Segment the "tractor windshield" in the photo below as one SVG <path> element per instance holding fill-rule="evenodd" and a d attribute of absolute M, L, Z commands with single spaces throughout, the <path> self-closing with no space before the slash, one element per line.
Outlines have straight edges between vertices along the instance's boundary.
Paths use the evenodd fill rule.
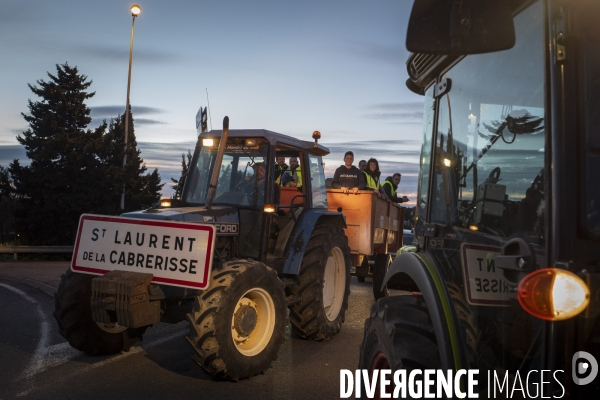
<path fill-rule="evenodd" d="M 219 205 L 254 206 L 263 204 L 265 199 L 266 181 L 269 165 L 264 161 L 268 159 L 269 142 L 258 138 L 228 138 L 227 143 L 221 164 L 216 194 L 212 204 Z M 183 195 L 183 199 L 186 203 L 201 205 L 205 204 L 213 171 L 215 167 L 219 143 L 218 139 L 212 139 L 212 143 L 206 139 L 202 139 L 203 143 L 193 165 L 190 168 L 189 176 L 186 180 L 186 185 Z"/>
<path fill-rule="evenodd" d="M 544 103 L 543 62 L 541 7 L 539 3 L 521 13 L 515 20 L 518 38 L 517 43 L 512 50 L 467 57 L 446 74 L 443 78 L 451 80 L 451 90 L 438 99 L 438 115 L 433 157 L 435 167 L 432 175 L 431 222 L 474 230 L 506 238 L 516 234 L 530 238 L 531 242 L 541 244 L 544 218 L 543 186 L 544 148 Z"/>
<path fill-rule="evenodd" d="M 584 119 L 586 128 L 587 169 L 586 176 L 586 186 L 585 190 L 587 207 L 585 218 L 588 230 L 596 237 L 600 237 L 600 186 L 598 182 L 598 174 L 600 168 L 600 53 L 597 49 L 600 44 L 600 26 L 597 22 L 595 17 L 600 9 L 599 3 L 591 3 L 597 13 L 590 11 L 584 20 L 584 34 L 582 40 L 586 50 L 582 52 L 583 59 L 585 82 L 582 87 L 585 92 L 586 118 Z"/>

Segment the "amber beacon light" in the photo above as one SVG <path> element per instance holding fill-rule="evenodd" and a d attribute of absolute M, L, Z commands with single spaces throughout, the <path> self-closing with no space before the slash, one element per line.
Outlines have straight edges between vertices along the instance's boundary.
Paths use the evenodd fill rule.
<path fill-rule="evenodd" d="M 586 284 L 580 277 L 573 273 L 565 270 L 554 268 L 546 268 L 532 272 L 522 279 L 518 287 L 518 300 L 524 310 L 538 318 L 551 321 L 564 320 L 576 316 L 586 308 L 590 300 L 590 292 Z"/>

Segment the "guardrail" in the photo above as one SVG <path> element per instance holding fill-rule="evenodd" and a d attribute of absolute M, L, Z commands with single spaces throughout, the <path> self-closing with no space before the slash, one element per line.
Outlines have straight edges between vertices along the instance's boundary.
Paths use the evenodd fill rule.
<path fill-rule="evenodd" d="M 14 260 L 17 260 L 18 258 L 17 254 L 22 253 L 72 253 L 74 248 L 73 246 L 0 246 L 0 254 L 3 253 L 14 254 Z"/>

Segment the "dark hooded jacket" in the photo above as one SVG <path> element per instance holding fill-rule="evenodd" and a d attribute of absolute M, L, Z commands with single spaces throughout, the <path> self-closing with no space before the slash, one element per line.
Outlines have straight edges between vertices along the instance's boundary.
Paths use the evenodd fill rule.
<path fill-rule="evenodd" d="M 402 198 L 397 196 L 397 187 L 398 186 L 393 183 L 393 178 L 392 176 L 388 176 L 382 186 L 386 195 L 387 195 L 388 199 L 394 202 L 398 203 L 402 203 L 404 202 Z"/>
<path fill-rule="evenodd" d="M 347 168 L 345 165 L 341 165 L 335 172 L 334 177 L 331 184 L 332 188 L 352 188 L 356 187 L 362 191 L 365 187 L 364 176 L 360 170 L 355 166 L 351 166 L 351 168 Z"/>

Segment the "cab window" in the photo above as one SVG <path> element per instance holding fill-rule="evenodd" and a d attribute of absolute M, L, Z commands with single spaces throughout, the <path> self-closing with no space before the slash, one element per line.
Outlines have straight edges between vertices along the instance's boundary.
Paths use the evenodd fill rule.
<path fill-rule="evenodd" d="M 437 129 L 434 150 L 434 165 L 432 177 L 431 222 L 476 230 L 501 237 L 509 237 L 516 234 L 525 235 L 533 241 L 542 244 L 545 205 L 543 199 L 545 125 L 544 120 L 544 76 L 538 72 L 544 70 L 542 15 L 542 4 L 536 3 L 514 18 L 518 41 L 514 48 L 500 52 L 466 57 L 441 78 L 451 80 L 451 90 L 438 99 Z"/>

